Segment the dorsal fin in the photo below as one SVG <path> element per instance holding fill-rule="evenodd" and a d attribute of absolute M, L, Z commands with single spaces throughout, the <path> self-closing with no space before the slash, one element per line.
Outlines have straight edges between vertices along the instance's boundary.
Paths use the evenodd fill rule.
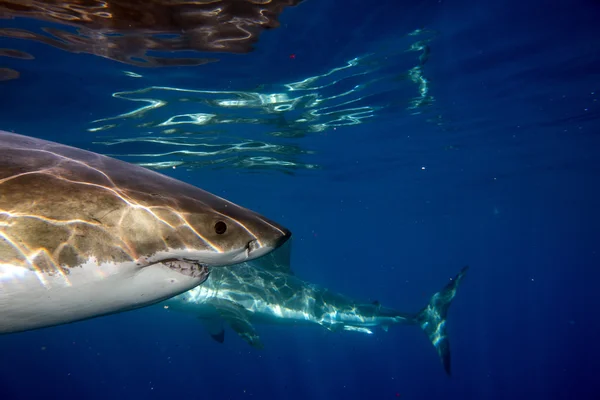
<path fill-rule="evenodd" d="M 267 271 L 270 271 L 293 275 L 293 272 L 291 268 L 291 250 L 293 238 L 289 238 L 282 246 L 266 255 L 258 258 L 250 262 L 249 264 L 256 267 L 261 268 Z"/>

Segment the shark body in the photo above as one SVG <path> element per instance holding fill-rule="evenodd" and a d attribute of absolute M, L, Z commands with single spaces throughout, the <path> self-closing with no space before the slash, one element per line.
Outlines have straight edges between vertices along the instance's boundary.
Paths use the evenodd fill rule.
<path fill-rule="evenodd" d="M 219 342 L 224 342 L 223 322 L 228 323 L 231 328 L 253 347 L 262 348 L 262 343 L 254 327 L 253 323 L 304 325 L 319 325 L 331 331 L 345 330 L 372 334 L 374 328 L 379 327 L 386 331 L 392 325 L 417 325 L 423 330 L 437 351 L 446 372 L 450 375 L 450 349 L 445 326 L 448 309 L 468 268 L 464 267 L 443 289 L 433 295 L 427 305 L 416 313 L 404 312 L 382 306 L 378 303 L 363 303 L 351 298 L 305 281 L 295 276 L 289 267 L 289 244 L 260 259 L 212 271 L 206 282 L 191 290 L 161 303 L 164 308 L 193 314 L 203 321 L 212 337 Z"/>
<path fill-rule="evenodd" d="M 53 326 L 150 305 L 186 291 L 201 283 L 207 278 L 209 270 L 261 257 L 284 243 L 291 235 L 290 231 L 258 214 L 191 185 L 147 169 L 95 153 L 31 137 L 0 131 L 0 334 Z"/>

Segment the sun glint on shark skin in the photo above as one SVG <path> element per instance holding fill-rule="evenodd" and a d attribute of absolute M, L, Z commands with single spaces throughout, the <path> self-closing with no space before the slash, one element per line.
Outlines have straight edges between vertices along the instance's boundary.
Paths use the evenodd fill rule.
<path fill-rule="evenodd" d="M 256 213 L 193 186 L 150 170 L 91 152 L 38 139 L 0 131 L 0 333 L 14 332 L 55 325 L 141 307 L 166 299 L 190 289 L 204 281 L 208 275 L 208 267 L 225 266 L 261 257 L 284 243 L 292 235 L 287 229 Z"/>

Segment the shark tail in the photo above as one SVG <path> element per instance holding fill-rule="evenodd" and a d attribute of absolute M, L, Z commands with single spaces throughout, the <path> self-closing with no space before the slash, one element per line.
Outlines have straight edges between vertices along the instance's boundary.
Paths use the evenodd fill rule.
<path fill-rule="evenodd" d="M 440 291 L 434 294 L 431 298 L 427 306 L 414 316 L 414 322 L 418 324 L 428 337 L 431 342 L 436 349 L 447 375 L 451 375 L 451 358 L 449 341 L 446 332 L 446 319 L 449 307 L 456 294 L 457 289 L 469 266 L 466 266 Z"/>

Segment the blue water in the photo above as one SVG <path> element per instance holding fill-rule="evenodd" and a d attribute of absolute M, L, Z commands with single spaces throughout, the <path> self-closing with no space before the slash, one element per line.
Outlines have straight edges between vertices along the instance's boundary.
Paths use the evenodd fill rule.
<path fill-rule="evenodd" d="M 221 61 L 195 67 L 139 68 L 88 54 L 76 54 L 31 41 L 0 38 L 0 48 L 13 48 L 35 55 L 34 61 L 3 57 L 0 65 L 20 71 L 20 78 L 0 83 L 0 129 L 53 140 L 147 165 L 264 214 L 294 231 L 292 266 L 298 277 L 348 295 L 410 312 L 419 310 L 464 264 L 471 267 L 451 307 L 447 326 L 452 350 L 452 377 L 447 377 L 429 341 L 417 327 L 393 327 L 386 333 L 329 332 L 322 327 L 257 326 L 265 348 L 255 351 L 228 329 L 224 345 L 213 342 L 193 316 L 173 315 L 149 308 L 67 325 L 0 337 L 0 400 L 41 398 L 84 399 L 130 398 L 241 399 L 593 399 L 599 391 L 600 356 L 597 285 L 600 280 L 600 190 L 600 60 L 598 4 L 592 1 L 550 2 L 401 1 L 389 2 L 309 0 L 280 14 L 281 27 L 263 32 L 252 53 L 209 55 Z M 290 99 L 307 94 L 285 112 L 263 105 L 228 108 L 208 101 L 246 98 L 239 93 L 286 94 Z M 119 91 L 131 99 L 150 98 L 169 102 L 134 118 L 117 117 L 149 104 L 112 96 Z M 191 113 L 214 114 L 217 122 L 206 124 L 158 124 Z M 33 29 L 53 24 L 21 19 L 0 21 L 0 26 Z M 286 84 L 321 75 L 308 89 L 291 91 Z M 182 149 L 211 154 L 184 154 Z M 416 43 L 426 47 L 407 52 Z"/>

